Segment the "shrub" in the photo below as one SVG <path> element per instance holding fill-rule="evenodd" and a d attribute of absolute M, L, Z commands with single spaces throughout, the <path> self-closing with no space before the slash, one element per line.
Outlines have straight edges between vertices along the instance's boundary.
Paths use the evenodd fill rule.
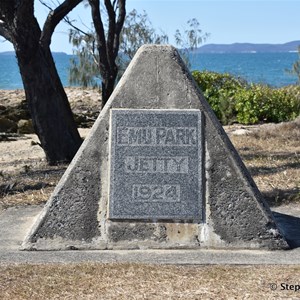
<path fill-rule="evenodd" d="M 194 71 L 192 74 L 196 82 L 199 86 L 208 102 L 223 125 L 232 123 L 236 121 L 243 124 L 253 124 L 261 122 L 279 122 L 293 120 L 300 114 L 300 86 L 289 86 L 281 88 L 272 88 L 266 85 L 256 84 L 249 85 L 246 81 L 235 77 L 227 73 L 223 74 L 206 71 Z"/>
<path fill-rule="evenodd" d="M 275 123 L 292 120 L 300 113 L 299 107 L 300 101 L 296 94 L 286 88 L 275 89 L 265 85 L 252 84 L 248 89 L 240 89 L 235 95 L 235 105 L 237 113 L 237 122 L 244 124 L 253 124 L 261 122 L 275 122 Z"/>
<path fill-rule="evenodd" d="M 223 124 L 228 124 L 236 121 L 235 101 L 234 97 L 237 91 L 248 85 L 244 80 L 235 77 L 227 73 L 221 74 L 221 73 L 206 71 L 194 71 L 192 74 L 196 82 L 202 91 L 205 97 L 218 118 Z"/>

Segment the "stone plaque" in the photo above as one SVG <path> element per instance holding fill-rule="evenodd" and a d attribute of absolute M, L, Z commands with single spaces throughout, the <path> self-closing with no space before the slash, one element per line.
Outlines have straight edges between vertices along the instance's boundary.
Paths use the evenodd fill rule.
<path fill-rule="evenodd" d="M 173 220 L 202 221 L 203 184 L 202 186 L 203 175 L 202 158 L 203 147 L 202 116 L 200 110 L 171 110 L 111 109 L 110 155 L 110 186 L 109 219 L 162 220 Z"/>

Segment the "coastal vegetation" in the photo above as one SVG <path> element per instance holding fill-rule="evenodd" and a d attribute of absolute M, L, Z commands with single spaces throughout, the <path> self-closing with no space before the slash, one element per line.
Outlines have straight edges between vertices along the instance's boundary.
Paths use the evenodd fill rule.
<path fill-rule="evenodd" d="M 218 118 L 224 125 L 235 123 L 245 124 L 247 125 L 252 124 L 272 122 L 276 123 L 281 122 L 294 120 L 300 113 L 300 85 L 288 86 L 280 88 L 273 88 L 267 85 L 259 84 L 250 84 L 241 78 L 235 77 L 227 73 L 222 74 L 208 71 L 194 71 L 192 74 L 196 82 Z"/>
<path fill-rule="evenodd" d="M 97 38 L 95 28 L 85 32 L 77 28 L 72 28 L 69 33 L 69 40 L 74 47 L 73 51 L 74 57 L 70 59 L 69 78 L 69 83 L 72 85 L 78 85 L 84 87 L 90 87 L 99 88 L 100 91 L 103 90 L 103 77 L 101 73 L 101 68 L 99 68 L 100 54 L 99 49 L 95 45 L 97 42 Z M 157 33 L 154 29 L 150 21 L 146 12 L 139 13 L 134 8 L 131 12 L 127 13 L 122 30 L 120 34 L 120 44 L 119 46 L 121 54 L 116 57 L 116 63 L 118 70 L 117 77 L 114 77 L 113 88 L 115 84 L 115 81 L 119 79 L 135 54 L 140 47 L 145 44 L 158 44 L 167 43 L 168 37 L 163 33 Z M 106 101 L 102 96 L 101 106 L 103 106 Z"/>
<path fill-rule="evenodd" d="M 219 73 L 208 71 L 196 71 L 192 72 L 193 77 L 209 103 L 219 120 L 225 125 L 234 123 L 247 124 L 255 124 L 265 122 L 280 122 L 294 120 L 300 113 L 300 86 L 291 86 L 280 88 L 273 88 L 267 85 L 259 84 L 250 84 L 246 81 L 227 73 Z M 158 33 L 153 27 L 146 12 L 140 13 L 134 10 L 127 14 L 122 31 L 120 34 L 120 47 L 121 53 L 118 58 L 117 62 L 119 71 L 118 78 L 120 77 L 140 46 L 153 43 L 160 44 L 168 43 L 169 37 L 163 32 Z M 84 87 L 92 86 L 98 88 L 102 78 L 98 68 L 94 65 L 99 59 L 99 50 L 95 47 L 96 37 L 95 30 L 85 33 L 77 29 L 70 30 L 70 40 L 74 47 L 74 54 L 77 56 L 71 60 L 70 75 L 70 83 L 80 85 Z M 177 30 L 174 35 L 176 44 L 184 61 L 189 68 L 191 67 L 190 59 L 199 46 L 205 40 L 209 37 L 209 33 L 203 33 L 201 29 L 198 20 L 196 18 L 187 21 L 187 27 L 184 31 Z M 299 68 L 296 62 L 293 67 L 294 74 Z"/>
<path fill-rule="evenodd" d="M 77 85 L 85 87 L 95 87 L 102 91 L 102 98 L 101 105 L 104 106 L 107 100 L 103 92 L 105 81 L 101 70 L 105 69 L 100 66 L 101 56 L 101 49 L 96 47 L 98 38 L 96 28 L 90 30 L 85 32 L 77 28 L 72 28 L 69 33 L 69 40 L 74 47 L 73 52 L 75 57 L 70 60 L 69 81 L 71 85 Z M 120 41 L 119 48 L 120 52 L 116 58 L 116 64 L 118 71 L 117 75 L 112 78 L 113 87 L 122 75 L 137 51 L 143 44 L 167 44 L 169 40 L 169 36 L 162 31 L 158 31 L 154 29 L 150 20 L 146 12 L 140 13 L 134 9 L 126 15 L 123 27 L 120 33 Z M 190 52 L 195 51 L 210 34 L 204 33 L 200 28 L 200 24 L 195 17 L 187 21 L 187 27 L 183 30 L 177 29 L 174 35 L 176 45 L 179 50 L 184 61 L 189 68 L 191 66 L 189 58 Z"/>

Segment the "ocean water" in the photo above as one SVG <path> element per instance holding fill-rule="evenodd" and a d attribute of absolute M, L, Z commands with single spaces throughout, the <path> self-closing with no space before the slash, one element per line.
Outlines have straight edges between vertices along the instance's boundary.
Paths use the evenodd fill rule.
<path fill-rule="evenodd" d="M 298 58 L 298 53 L 292 53 L 288 52 L 286 53 L 223 53 L 217 54 L 213 53 L 205 54 L 198 54 L 191 57 L 192 65 L 192 69 L 199 70 L 205 70 L 214 71 L 222 73 L 226 72 L 243 78 L 249 82 L 267 84 L 275 87 L 279 87 L 297 83 L 297 77 L 288 73 L 287 70 L 291 70 L 293 64 Z"/>
<path fill-rule="evenodd" d="M 293 64 L 298 58 L 298 53 L 222 53 L 218 54 L 212 53 L 207 54 L 191 54 L 191 70 L 208 70 L 222 73 L 227 72 L 245 79 L 249 82 L 258 83 L 262 83 L 277 87 L 293 84 L 297 82 L 297 77 L 286 73 L 286 69 L 291 69 Z M 0 54 L 0 89 L 21 89 L 23 86 L 16 59 L 14 54 Z M 69 86 L 68 77 L 69 61 L 72 56 L 62 53 L 54 53 L 54 59 L 61 79 L 64 86 Z"/>

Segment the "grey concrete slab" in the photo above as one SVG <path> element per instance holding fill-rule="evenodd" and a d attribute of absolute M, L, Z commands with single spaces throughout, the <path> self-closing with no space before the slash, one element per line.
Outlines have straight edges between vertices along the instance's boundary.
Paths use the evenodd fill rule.
<path fill-rule="evenodd" d="M 41 264 L 44 263 L 73 263 L 88 262 L 111 263 L 125 263 L 162 264 L 187 265 L 204 265 L 219 264 L 242 265 L 300 265 L 300 249 L 281 251 L 243 250 L 206 250 L 202 249 L 200 250 L 112 250 L 56 251 L 35 251 L 31 252 L 23 251 L 0 251 L 0 264 L 21 263 Z"/>
<path fill-rule="evenodd" d="M 5 250 L 17 250 L 21 245 L 26 235 L 29 231 L 36 218 L 40 212 L 43 206 L 28 206 L 26 207 L 13 207 L 3 211 L 0 214 L 0 251 Z"/>
<path fill-rule="evenodd" d="M 18 250 L 27 232 L 42 208 L 39 206 L 28 206 L 19 208 L 10 208 L 4 211 L 0 215 L 0 264 L 25 263 L 37 264 L 52 263 L 68 263 L 91 262 L 112 263 L 121 262 L 163 264 L 194 265 L 211 264 L 225 264 L 242 265 L 249 264 L 253 265 L 264 264 L 275 264 L 296 265 L 300 265 L 300 247 L 290 250 L 273 251 L 259 250 L 209 250 L 205 249 L 191 250 L 123 250 L 65 251 L 22 251 Z M 288 209 L 285 207 L 275 209 L 277 213 L 283 212 L 289 217 L 285 220 L 288 221 L 290 217 L 295 218 L 300 217 L 300 205 Z M 298 227 L 289 226 L 285 229 L 288 234 L 296 242 L 299 237 L 299 233 L 294 238 L 288 228 L 292 228 L 293 232 L 300 231 Z M 280 225 L 284 228 L 284 219 L 282 216 Z M 295 216 L 286 214 L 291 212 L 295 212 Z"/>

